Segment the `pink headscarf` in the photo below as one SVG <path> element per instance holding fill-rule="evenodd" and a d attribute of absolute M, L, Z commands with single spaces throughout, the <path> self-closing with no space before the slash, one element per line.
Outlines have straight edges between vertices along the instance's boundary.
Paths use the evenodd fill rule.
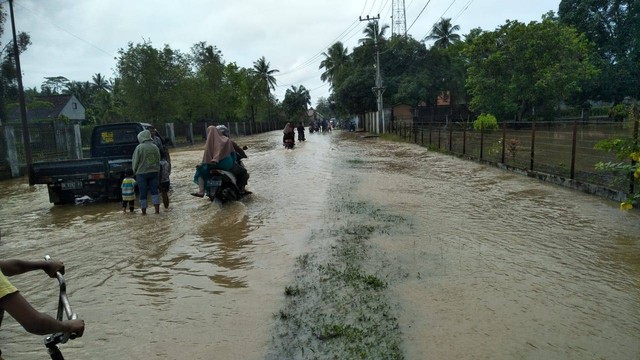
<path fill-rule="evenodd" d="M 293 125 L 292 127 L 291 123 L 287 123 L 283 131 L 284 134 L 292 133 L 294 130 Z"/>
<path fill-rule="evenodd" d="M 205 145 L 205 149 L 203 159 L 203 163 L 211 163 L 218 162 L 230 155 L 233 150 L 233 146 L 231 140 L 228 138 L 220 135 L 219 130 L 214 126 L 209 126 L 207 129 L 207 136 Z"/>

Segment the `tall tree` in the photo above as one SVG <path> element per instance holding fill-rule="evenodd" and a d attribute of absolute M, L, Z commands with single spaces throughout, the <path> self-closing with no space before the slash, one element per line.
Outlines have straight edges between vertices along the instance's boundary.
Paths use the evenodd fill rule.
<path fill-rule="evenodd" d="M 97 73 L 92 76 L 92 82 L 91 87 L 95 90 L 99 92 L 104 91 L 110 91 L 111 89 L 111 85 L 110 85 L 108 80 L 102 75 L 99 73 Z"/>
<path fill-rule="evenodd" d="M 285 97 L 282 104 L 285 112 L 289 120 L 297 122 L 304 120 L 308 107 L 311 103 L 309 91 L 302 85 L 298 86 L 291 86 L 291 89 L 286 89 Z"/>
<path fill-rule="evenodd" d="M 364 44 L 373 45 L 377 39 L 378 43 L 384 40 L 386 31 L 389 29 L 389 25 L 384 25 L 380 27 L 378 21 L 370 21 L 367 25 L 363 31 L 365 37 L 358 40 L 360 44 Z"/>
<path fill-rule="evenodd" d="M 167 45 L 162 49 L 155 49 L 150 42 L 146 41 L 135 45 L 129 42 L 127 49 L 120 49 L 116 67 L 120 83 L 123 99 L 126 103 L 125 110 L 125 115 L 132 119 L 137 119 L 156 122 L 163 122 L 174 119 L 178 116 L 181 96 L 180 91 L 182 83 L 191 75 L 189 63 L 187 57 L 178 51 L 173 50 Z"/>
<path fill-rule="evenodd" d="M 573 26 L 595 44 L 601 63 L 602 72 L 591 85 L 591 92 L 587 94 L 590 98 L 617 102 L 621 102 L 625 96 L 640 98 L 640 3 L 636 0 L 561 0 L 559 7 L 559 18 L 562 23 Z"/>
<path fill-rule="evenodd" d="M 275 90 L 276 84 L 277 86 L 277 81 L 274 75 L 276 73 L 280 70 L 270 68 L 270 63 L 266 61 L 265 57 L 263 56 L 253 63 L 253 69 L 252 69 L 257 81 L 256 84 L 256 88 L 258 89 L 258 93 L 261 93 L 264 97 L 268 104 L 269 110 L 269 121 L 271 117 L 271 90 Z"/>
<path fill-rule="evenodd" d="M 466 59 L 470 66 L 468 70 L 467 87 L 472 98 L 470 104 L 473 110 L 491 113 L 499 118 L 510 117 L 521 119 L 525 113 L 531 113 L 534 107 L 538 108 L 536 114 L 540 114 L 541 107 L 546 106 L 547 110 L 553 110 L 558 104 L 580 90 L 580 83 L 596 74 L 596 68 L 590 63 L 591 50 L 585 37 L 578 34 L 574 28 L 566 26 L 551 18 L 545 18 L 541 23 L 533 22 L 526 25 L 516 21 L 509 21 L 494 32 L 486 32 L 474 38 L 468 45 L 465 51 Z"/>
<path fill-rule="evenodd" d="M 441 18 L 441 20 L 434 25 L 429 35 L 424 40 L 435 40 L 434 47 L 441 48 L 446 48 L 456 42 L 460 41 L 460 35 L 456 34 L 455 32 L 460 30 L 459 25 L 452 25 L 451 18 Z"/>
<path fill-rule="evenodd" d="M 325 58 L 320 62 L 319 69 L 325 68 L 325 70 L 321 75 L 321 80 L 324 82 L 329 82 L 332 88 L 334 88 L 336 83 L 340 78 L 341 73 L 343 73 L 345 68 L 349 61 L 348 50 L 341 42 L 337 42 L 329 48 L 327 52 L 323 52 L 322 54 Z"/>

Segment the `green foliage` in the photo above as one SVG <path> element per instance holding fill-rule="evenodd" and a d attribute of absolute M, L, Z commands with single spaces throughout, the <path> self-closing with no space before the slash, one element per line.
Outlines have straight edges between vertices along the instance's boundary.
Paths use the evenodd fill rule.
<path fill-rule="evenodd" d="M 609 152 L 615 152 L 619 162 L 600 162 L 596 164 L 596 169 L 611 172 L 623 178 L 627 178 L 633 175 L 633 180 L 635 183 L 635 192 L 629 195 L 628 199 L 620 205 L 621 209 L 626 210 L 639 206 L 640 194 L 640 146 L 637 138 L 638 134 L 634 134 L 635 137 L 609 139 L 598 142 L 595 147 L 598 149 Z M 637 128 L 640 122 L 640 113 L 638 101 L 633 101 L 630 106 L 628 111 L 631 125 Z"/>
<path fill-rule="evenodd" d="M 311 103 L 309 91 L 304 86 L 300 85 L 299 87 L 292 86 L 291 89 L 287 89 L 282 106 L 288 119 L 296 123 L 301 122 L 306 122 L 306 113 L 308 105 Z"/>
<path fill-rule="evenodd" d="M 605 0 L 601 1 L 585 0 L 561 0 L 559 6 L 559 18 L 561 22 L 577 29 L 579 33 L 584 33 L 587 39 L 595 44 L 599 66 L 602 70 L 600 74 L 586 85 L 587 96 L 592 99 L 620 102 L 624 97 L 629 96 L 640 98 L 640 67 L 637 62 L 640 57 L 640 7 L 637 0 Z"/>
<path fill-rule="evenodd" d="M 591 49 L 585 37 L 577 33 L 575 29 L 561 24 L 555 19 L 547 17 L 541 22 L 532 22 L 526 25 L 516 21 L 509 21 L 495 31 L 482 33 L 476 36 L 468 43 L 464 53 L 469 64 L 466 86 L 472 98 L 470 105 L 473 110 L 492 113 L 499 117 L 515 117 L 520 121 L 525 113 L 530 113 L 535 106 L 555 107 L 558 102 L 581 90 L 580 84 L 594 76 L 598 70 L 590 63 Z"/>
<path fill-rule="evenodd" d="M 609 117 L 616 121 L 622 121 L 626 119 L 629 114 L 629 110 L 628 107 L 621 103 L 616 105 L 614 105 L 609 111 Z"/>
<path fill-rule="evenodd" d="M 480 131 L 487 130 L 495 130 L 499 129 L 499 126 L 496 117 L 491 114 L 481 114 L 473 123 L 473 128 Z"/>

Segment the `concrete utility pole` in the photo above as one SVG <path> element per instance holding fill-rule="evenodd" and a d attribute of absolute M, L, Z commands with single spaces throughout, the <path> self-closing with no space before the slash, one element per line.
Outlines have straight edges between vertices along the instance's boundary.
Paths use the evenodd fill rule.
<path fill-rule="evenodd" d="M 382 133 L 386 132 L 385 131 L 385 121 L 382 95 L 383 95 L 385 89 L 382 85 L 382 80 L 380 70 L 380 63 L 378 41 L 378 21 L 380 18 L 380 16 L 374 17 L 370 17 L 368 14 L 367 17 L 363 19 L 361 16 L 359 19 L 361 21 L 368 21 L 374 23 L 374 44 L 376 52 L 376 86 L 371 89 L 377 97 L 378 119 L 380 119 L 382 124 Z"/>
<path fill-rule="evenodd" d="M 32 163 L 32 158 L 30 141 L 30 137 L 27 120 L 26 105 L 22 80 L 22 76 L 19 58 L 19 47 L 17 41 L 17 37 L 14 17 L 13 4 L 13 0 L 9 0 L 11 22 L 12 26 L 13 43 L 13 47 L 15 60 L 18 89 L 20 111 L 22 122 L 24 149 L 27 167 L 28 170 Z M 29 170 L 29 183 L 32 185 L 31 173 Z"/>

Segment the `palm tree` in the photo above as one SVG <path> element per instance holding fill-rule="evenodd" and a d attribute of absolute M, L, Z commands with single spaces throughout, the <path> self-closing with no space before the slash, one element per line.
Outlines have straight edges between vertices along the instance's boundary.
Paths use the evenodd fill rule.
<path fill-rule="evenodd" d="M 275 72 L 276 73 L 280 71 L 276 69 L 270 69 L 270 63 L 266 61 L 264 56 L 254 62 L 252 72 L 256 76 L 257 80 L 256 86 L 263 91 L 266 99 L 269 104 L 269 121 L 270 119 L 271 102 L 270 99 L 270 91 L 275 89 L 277 82 L 274 76 Z"/>
<path fill-rule="evenodd" d="M 325 58 L 320 64 L 319 69 L 325 68 L 325 70 L 321 75 L 321 79 L 323 82 L 328 81 L 333 89 L 335 86 L 335 82 L 341 72 L 347 64 L 349 60 L 348 51 L 341 42 L 337 42 L 329 48 L 327 52 L 323 52 L 322 54 Z"/>
<path fill-rule="evenodd" d="M 365 38 L 359 39 L 359 43 L 364 44 L 374 44 L 376 39 L 380 41 L 384 38 L 386 30 L 389 28 L 389 25 L 384 25 L 380 28 L 378 28 L 378 21 L 369 22 L 363 31 Z"/>
<path fill-rule="evenodd" d="M 446 48 L 458 41 L 460 41 L 460 35 L 454 33 L 460 29 L 459 25 L 452 26 L 451 22 L 451 18 L 442 19 L 438 23 L 434 24 L 431 33 L 424 40 L 435 40 L 434 47 L 441 48 Z"/>
<path fill-rule="evenodd" d="M 96 73 L 96 74 L 92 76 L 92 82 L 93 80 L 92 87 L 93 89 L 99 92 L 104 91 L 110 91 L 111 89 L 110 85 L 107 79 L 99 73 Z"/>

